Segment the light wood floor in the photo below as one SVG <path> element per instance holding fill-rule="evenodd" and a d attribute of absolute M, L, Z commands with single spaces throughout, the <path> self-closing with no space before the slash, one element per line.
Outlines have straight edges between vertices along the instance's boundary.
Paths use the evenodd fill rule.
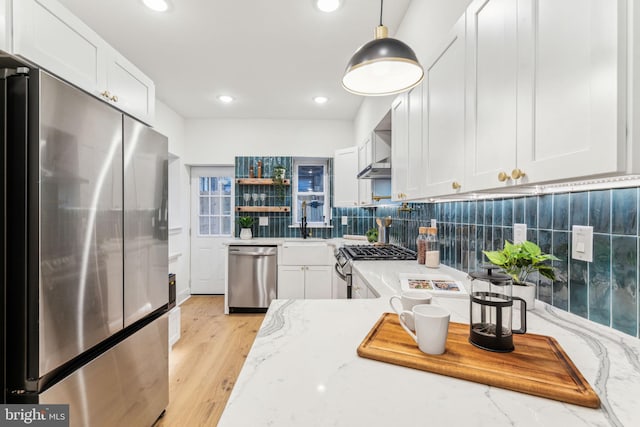
<path fill-rule="evenodd" d="M 181 305 L 181 339 L 174 345 L 169 357 L 169 377 L 170 399 L 165 416 L 156 423 L 156 427 L 209 426 L 216 426 L 247 355 L 263 320 L 265 314 L 234 314 L 230 316 L 224 315 L 224 296 L 193 296 Z"/>

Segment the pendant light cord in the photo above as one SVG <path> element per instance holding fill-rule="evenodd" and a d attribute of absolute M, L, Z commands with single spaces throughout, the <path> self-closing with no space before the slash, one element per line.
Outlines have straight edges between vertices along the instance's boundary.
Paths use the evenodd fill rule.
<path fill-rule="evenodd" d="M 380 15 L 380 21 L 379 25 L 381 26 L 383 25 L 382 21 L 383 9 L 383 0 L 381 0 Z"/>

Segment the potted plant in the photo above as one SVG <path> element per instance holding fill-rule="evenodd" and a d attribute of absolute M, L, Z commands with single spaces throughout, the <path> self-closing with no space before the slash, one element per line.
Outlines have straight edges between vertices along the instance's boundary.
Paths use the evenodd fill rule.
<path fill-rule="evenodd" d="M 241 229 L 240 234 L 240 239 L 247 240 L 252 239 L 252 230 L 251 228 L 253 224 L 253 218 L 249 216 L 243 216 L 238 218 L 238 223 Z"/>
<path fill-rule="evenodd" d="M 535 272 L 551 280 L 556 280 L 555 270 L 548 261 L 558 260 L 558 258 L 550 254 L 543 253 L 539 246 L 532 242 L 526 241 L 516 244 L 505 241 L 504 248 L 500 251 L 482 251 L 491 263 L 499 267 L 513 279 L 513 295 L 524 299 L 527 305 L 527 309 L 533 309 L 535 306 L 535 284 L 527 281 L 528 277 Z"/>
<path fill-rule="evenodd" d="M 276 195 L 278 199 L 282 202 L 284 202 L 286 192 L 284 183 L 286 174 L 286 168 L 280 165 L 276 165 L 273 169 L 273 174 L 272 178 Z"/>

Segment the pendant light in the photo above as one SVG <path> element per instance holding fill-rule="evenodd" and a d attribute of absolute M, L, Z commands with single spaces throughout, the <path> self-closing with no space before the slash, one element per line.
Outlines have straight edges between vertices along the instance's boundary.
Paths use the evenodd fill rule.
<path fill-rule="evenodd" d="M 424 72 L 413 50 L 407 45 L 401 41 L 393 38 L 389 38 L 387 27 L 382 24 L 383 0 L 381 0 L 380 17 L 380 23 L 375 32 L 375 39 L 360 47 L 353 55 L 346 68 L 342 81 L 343 87 L 348 91 L 357 95 L 374 96 L 384 96 L 404 92 L 418 85 L 424 77 Z"/>

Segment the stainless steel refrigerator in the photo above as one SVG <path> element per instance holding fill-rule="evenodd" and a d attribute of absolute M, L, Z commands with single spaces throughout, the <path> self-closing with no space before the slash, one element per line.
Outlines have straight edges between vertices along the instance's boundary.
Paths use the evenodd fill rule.
<path fill-rule="evenodd" d="M 42 71 L 24 68 L 2 69 L 1 89 L 2 93 L 2 207 L 3 343 L 4 401 L 8 403 L 69 403 L 71 426 L 150 426 L 168 405 L 167 258 L 167 138 L 90 95 Z"/>

